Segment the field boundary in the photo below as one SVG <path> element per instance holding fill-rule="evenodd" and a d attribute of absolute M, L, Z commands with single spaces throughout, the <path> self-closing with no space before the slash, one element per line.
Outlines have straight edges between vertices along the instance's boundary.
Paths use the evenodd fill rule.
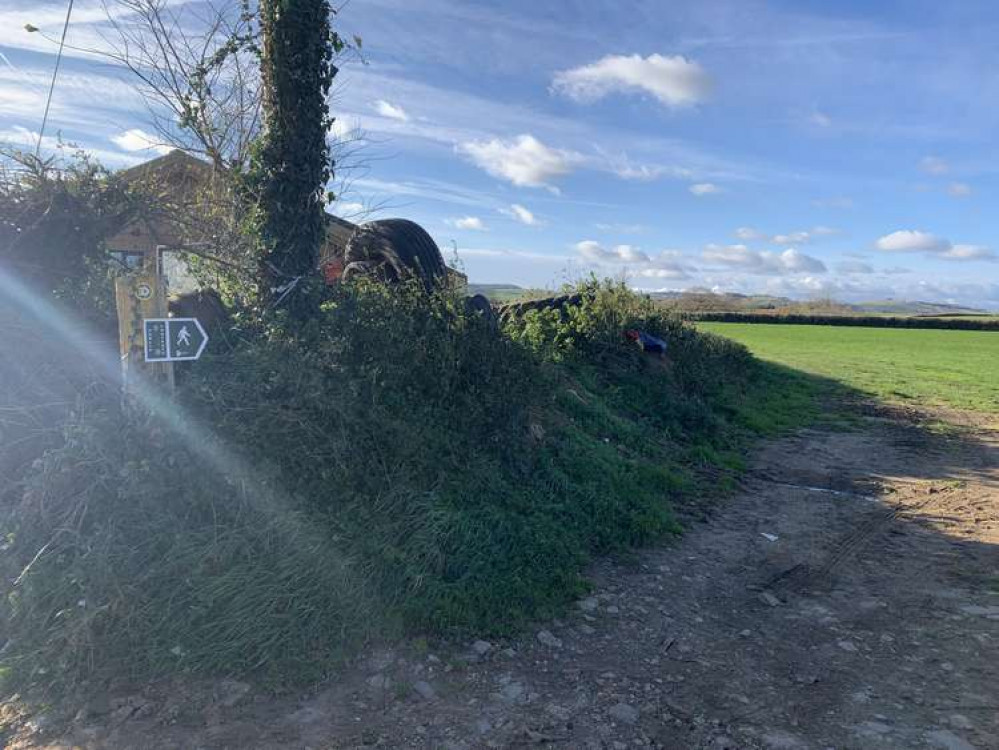
<path fill-rule="evenodd" d="M 882 328 L 935 329 L 955 330 L 999 331 L 999 319 L 993 320 L 950 318 L 817 315 L 718 312 L 684 313 L 684 319 L 697 322 L 757 323 L 768 324 L 847 326 Z"/>

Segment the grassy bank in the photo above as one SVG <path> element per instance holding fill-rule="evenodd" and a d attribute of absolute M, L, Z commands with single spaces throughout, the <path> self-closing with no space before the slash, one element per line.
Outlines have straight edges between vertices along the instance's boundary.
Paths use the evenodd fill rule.
<path fill-rule="evenodd" d="M 999 388 L 996 383 L 995 368 L 999 358 L 999 334 L 983 331 L 901 330 L 823 326 L 722 323 L 698 323 L 699 329 L 727 337 L 746 346 L 759 358 L 832 379 L 852 388 L 889 401 L 906 401 L 932 405 L 944 405 L 987 412 L 999 412 Z"/>
<path fill-rule="evenodd" d="M 410 632 L 464 635 L 508 632 L 535 618 L 553 615 L 587 587 L 581 571 L 592 556 L 649 543 L 677 532 L 676 506 L 727 486 L 754 438 L 814 417 L 816 387 L 807 379 L 754 360 L 744 348 L 723 338 L 701 334 L 620 286 L 584 284 L 579 305 L 562 311 L 533 311 L 497 330 L 454 298 L 364 284 L 337 288 L 306 330 L 247 328 L 230 332 L 230 347 L 181 371 L 177 403 L 122 410 L 116 397 L 89 400 L 66 427 L 64 442 L 33 463 L 4 514 L 4 668 L 14 684 L 64 687 L 110 677 L 142 678 L 174 672 L 263 676 L 283 683 L 323 678 L 360 641 Z M 645 356 L 620 334 L 637 326 L 671 342 L 667 360 Z"/>

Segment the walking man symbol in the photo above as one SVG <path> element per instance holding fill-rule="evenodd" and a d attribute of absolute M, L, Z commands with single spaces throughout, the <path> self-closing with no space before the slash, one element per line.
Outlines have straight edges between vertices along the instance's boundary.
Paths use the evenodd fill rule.
<path fill-rule="evenodd" d="M 185 347 L 190 345 L 190 333 L 188 327 L 185 325 L 181 327 L 178 333 L 177 340 L 177 346 L 185 346 Z"/>

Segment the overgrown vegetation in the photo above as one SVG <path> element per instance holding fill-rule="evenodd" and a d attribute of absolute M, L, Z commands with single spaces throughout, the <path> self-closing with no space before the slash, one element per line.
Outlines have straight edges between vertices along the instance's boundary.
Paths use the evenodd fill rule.
<path fill-rule="evenodd" d="M 94 324 L 105 326 L 113 322 L 113 288 L 110 278 L 112 269 L 104 252 L 103 241 L 121 226 L 126 217 L 134 210 L 136 199 L 122 182 L 82 152 L 72 152 L 65 158 L 41 159 L 19 150 L 0 147 L 0 271 L 16 275 L 20 281 L 41 293 L 65 301 Z"/>
<path fill-rule="evenodd" d="M 315 272 L 325 234 L 326 187 L 333 175 L 326 138 L 331 125 L 327 96 L 337 70 L 332 57 L 346 45 L 330 27 L 331 6 L 324 0 L 262 0 L 259 5 L 263 131 L 254 149 L 248 183 L 253 198 L 251 219 L 253 233 L 260 245 L 259 270 L 262 300 L 267 307 L 282 307 L 300 322 L 313 315 L 320 278 Z"/>
<path fill-rule="evenodd" d="M 334 288 L 318 315 L 291 338 L 265 328 L 241 331 L 231 348 L 182 372 L 179 405 L 163 414 L 122 411 L 116 399 L 91 400 L 67 428 L 65 443 L 47 453 L 22 479 L 20 500 L 4 511 L 4 666 L 19 685 L 71 686 L 86 680 L 125 674 L 136 677 L 176 670 L 198 673 L 265 674 L 288 682 L 320 676 L 358 639 L 403 632 L 496 634 L 557 611 L 586 587 L 580 571 L 591 556 L 649 542 L 678 530 L 672 508 L 706 480 L 723 487 L 751 432 L 781 428 L 809 387 L 764 369 L 740 346 L 692 330 L 619 285 L 588 283 L 579 288 L 581 303 L 561 316 L 537 310 L 497 331 L 450 293 L 428 296 L 418 285 L 395 288 L 361 282 Z M 630 325 L 669 339 L 672 354 L 664 361 L 644 355 L 620 335 Z"/>

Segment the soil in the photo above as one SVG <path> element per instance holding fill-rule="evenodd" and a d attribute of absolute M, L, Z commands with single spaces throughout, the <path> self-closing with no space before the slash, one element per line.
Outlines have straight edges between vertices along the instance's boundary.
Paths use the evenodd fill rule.
<path fill-rule="evenodd" d="M 759 452 L 738 493 L 719 502 L 706 521 L 694 521 L 677 544 L 598 563 L 591 572 L 595 590 L 562 619 L 543 623 L 516 640 L 429 646 L 420 641 L 368 653 L 335 681 L 302 695 L 276 697 L 242 682 L 160 685 L 29 715 L 15 700 L 5 704 L 9 748 L 312 748 L 408 748 L 458 750 L 486 748 L 702 748 L 843 749 L 852 748 L 999 749 L 999 427 L 982 414 L 916 412 L 870 407 L 856 430 L 807 430 L 769 444 Z"/>

